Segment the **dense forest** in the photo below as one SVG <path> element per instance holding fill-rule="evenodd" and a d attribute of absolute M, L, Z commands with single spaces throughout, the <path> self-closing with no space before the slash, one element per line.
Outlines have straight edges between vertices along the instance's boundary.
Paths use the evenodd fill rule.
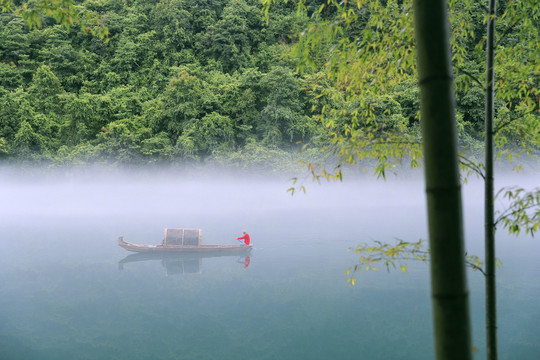
<path fill-rule="evenodd" d="M 316 1 L 307 2 L 306 11 L 298 12 L 294 3 L 272 5 L 266 22 L 259 1 L 238 0 L 89 0 L 78 6 L 99 14 L 108 30 L 108 36 L 102 38 L 73 27 L 69 29 L 56 23 L 55 18 L 43 18 L 41 27 L 31 29 L 19 15 L 9 11 L 0 15 L 0 159 L 4 162 L 21 162 L 58 165 L 95 163 L 130 164 L 205 162 L 276 168 L 300 158 L 322 158 L 333 134 L 320 115 L 326 108 L 345 109 L 352 106 L 345 93 L 338 97 L 324 66 L 334 48 L 323 41 L 310 49 L 312 64 L 298 72 L 298 51 L 289 51 L 299 40 L 299 35 L 314 20 L 311 15 L 319 6 Z M 394 129 L 415 139 L 420 139 L 418 91 L 412 75 L 409 83 L 400 83 L 376 99 L 368 99 L 380 125 L 378 132 Z M 459 133 L 461 145 L 475 151 L 481 148 L 484 107 L 483 89 L 472 82 L 457 95 Z M 482 74 L 483 53 L 463 65 L 469 73 Z M 473 53 L 475 43 L 463 44 Z M 300 151 L 307 142 L 311 145 L 308 151 Z M 482 22 L 478 20 L 476 32 L 481 32 Z M 349 120 L 336 118 L 338 125 Z M 519 137 L 508 141 L 519 143 Z"/>

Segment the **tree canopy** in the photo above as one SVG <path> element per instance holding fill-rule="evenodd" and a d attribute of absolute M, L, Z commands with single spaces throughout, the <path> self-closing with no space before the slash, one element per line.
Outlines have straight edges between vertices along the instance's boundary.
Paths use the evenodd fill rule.
<path fill-rule="evenodd" d="M 326 2 L 322 6 L 312 1 L 278 3 L 269 8 L 248 0 L 224 0 L 206 1 L 184 0 L 138 1 L 95 0 L 78 3 L 67 0 L 58 3 L 59 13 L 52 10 L 50 1 L 20 2 L 2 0 L 0 58 L 0 159 L 9 162 L 27 161 L 54 164 L 101 162 L 120 164 L 199 161 L 253 162 L 253 147 L 261 147 L 281 159 L 294 152 L 308 163 L 335 156 L 341 164 L 370 161 L 381 176 L 398 161 L 405 158 L 417 166 L 421 157 L 418 91 L 416 86 L 411 2 L 382 1 Z M 522 153 L 538 154 L 538 57 L 537 36 L 538 10 L 531 1 L 501 5 L 497 54 L 496 143 L 503 158 Z M 459 146 L 473 157 L 481 148 L 483 128 L 483 82 L 477 80 L 483 72 L 484 55 L 482 50 L 484 9 L 473 1 L 456 0 L 449 3 L 456 81 Z M 516 43 L 516 35 L 523 35 L 529 41 Z M 312 151 L 298 155 L 301 146 Z M 269 15 L 263 20 L 261 10 Z"/>

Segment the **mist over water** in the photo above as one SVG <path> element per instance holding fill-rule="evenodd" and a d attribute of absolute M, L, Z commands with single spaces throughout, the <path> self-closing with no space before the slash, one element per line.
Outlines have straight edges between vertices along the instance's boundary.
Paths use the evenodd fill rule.
<path fill-rule="evenodd" d="M 408 275 L 395 271 L 363 272 L 356 274 L 357 285 L 349 288 L 345 271 L 356 263 L 356 257 L 349 249 L 362 242 L 427 239 L 423 174 L 390 176 L 386 182 L 369 177 L 346 177 L 343 183 L 316 183 L 306 180 L 307 193 L 291 196 L 286 190 L 293 185 L 287 176 L 253 176 L 215 171 L 189 173 L 158 171 L 61 173 L 45 176 L 19 176 L 15 170 L 0 173 L 0 222 L 2 249 L 0 259 L 0 359 L 149 359 L 358 359 L 433 359 L 428 264 L 410 263 Z M 536 359 L 540 349 L 540 288 L 539 241 L 525 236 L 508 237 L 502 229 L 497 234 L 498 256 L 505 266 L 498 270 L 500 359 Z M 246 256 L 175 258 L 145 258 L 132 255 L 115 244 L 118 236 L 138 244 L 160 244 L 164 228 L 202 228 L 204 244 L 237 244 L 235 238 L 247 229 L 254 245 L 246 267 Z M 473 179 L 463 187 L 467 252 L 483 256 L 482 182 Z M 485 355 L 483 278 L 480 273 L 470 271 L 469 276 L 474 343 L 481 359 Z M 498 177 L 496 187 L 513 184 L 531 188 L 540 184 L 537 172 Z"/>

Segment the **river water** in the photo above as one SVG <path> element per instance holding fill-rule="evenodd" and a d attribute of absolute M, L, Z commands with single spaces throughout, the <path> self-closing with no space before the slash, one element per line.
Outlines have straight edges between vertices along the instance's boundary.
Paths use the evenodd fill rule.
<path fill-rule="evenodd" d="M 355 265 L 358 257 L 349 250 L 362 242 L 426 239 L 425 201 L 421 177 L 393 178 L 386 182 L 370 179 L 347 179 L 342 183 L 317 185 L 307 181 L 307 194 L 289 195 L 285 190 L 292 184 L 286 179 L 250 179 L 212 174 L 198 177 L 134 175 L 86 176 L 31 178 L 2 177 L 0 223 L 2 250 L 0 254 L 0 360 L 40 359 L 434 359 L 428 263 L 407 262 L 408 273 L 384 270 L 355 273 L 356 286 L 348 286 L 345 271 Z M 500 359 L 538 359 L 540 352 L 540 241 L 526 236 L 512 237 L 498 231 L 498 256 L 504 265 L 497 271 Z M 146 258 L 131 255 L 115 243 L 118 235 L 133 243 L 160 244 L 164 228 L 202 228 L 204 244 L 235 244 L 243 229 L 250 233 L 254 247 L 249 256 Z M 481 182 L 464 186 L 465 224 L 468 253 L 482 255 Z M 482 273 L 468 271 L 475 358 L 485 358 L 484 289 Z"/>

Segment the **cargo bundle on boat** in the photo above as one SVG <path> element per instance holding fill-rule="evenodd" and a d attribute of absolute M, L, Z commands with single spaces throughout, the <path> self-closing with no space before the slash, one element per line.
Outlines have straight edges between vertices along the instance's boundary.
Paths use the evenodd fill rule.
<path fill-rule="evenodd" d="M 161 245 L 143 245 L 135 244 L 124 241 L 123 237 L 118 237 L 118 245 L 129 251 L 138 252 L 160 253 L 169 252 L 174 252 L 178 253 L 183 252 L 230 252 L 247 251 L 251 249 L 252 245 L 204 245 L 202 242 L 202 229 L 166 229 L 164 231 L 164 237 Z"/>

